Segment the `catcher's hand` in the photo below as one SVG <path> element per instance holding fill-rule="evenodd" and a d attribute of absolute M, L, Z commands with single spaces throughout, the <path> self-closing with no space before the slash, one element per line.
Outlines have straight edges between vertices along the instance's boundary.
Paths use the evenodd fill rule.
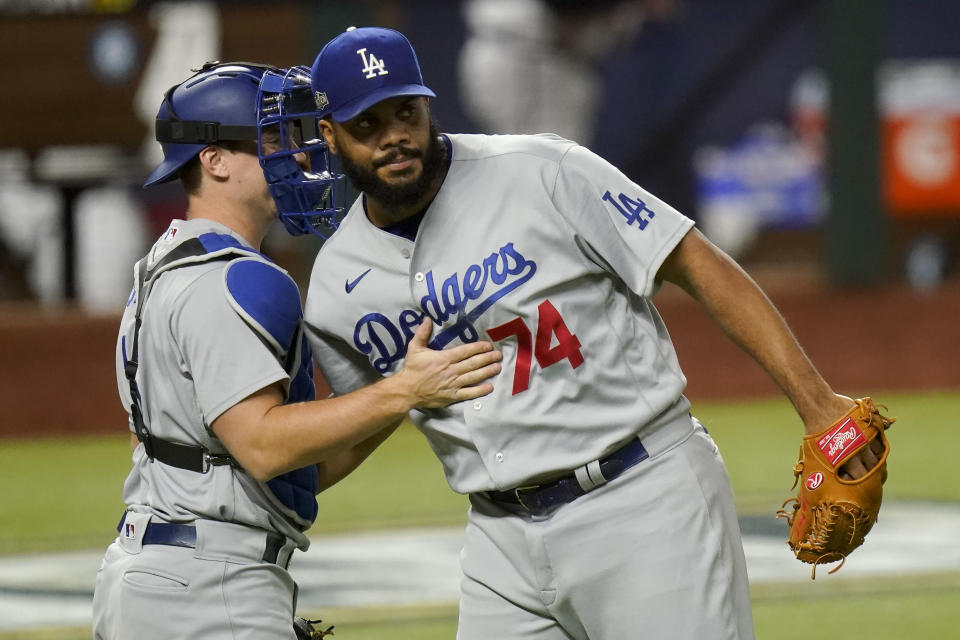
<path fill-rule="evenodd" d="M 877 518 L 882 498 L 882 485 L 886 478 L 886 462 L 889 452 L 889 445 L 884 432 L 895 420 L 882 416 L 870 398 L 855 400 L 855 406 L 827 429 L 804 437 L 798 461 L 794 469 L 794 488 L 803 477 L 798 495 L 785 501 L 777 517 L 786 519 L 790 529 L 788 544 L 799 560 L 813 564 L 812 579 L 818 564 L 841 561 L 830 573 L 839 569 L 846 557 L 862 544 Z"/>
<path fill-rule="evenodd" d="M 313 625 L 318 625 L 323 621 L 319 619 L 315 620 L 310 620 L 297 616 L 294 620 L 294 628 L 297 640 L 319 640 L 328 635 L 335 635 L 333 632 L 334 626 L 332 625 L 324 630 Z"/>

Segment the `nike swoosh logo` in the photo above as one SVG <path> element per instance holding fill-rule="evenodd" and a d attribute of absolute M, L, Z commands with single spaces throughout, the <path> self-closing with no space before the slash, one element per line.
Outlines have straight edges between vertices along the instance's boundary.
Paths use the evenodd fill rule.
<path fill-rule="evenodd" d="M 352 281 L 347 280 L 345 283 L 345 293 L 350 294 L 360 281 L 370 272 L 372 268 L 365 271 Z"/>

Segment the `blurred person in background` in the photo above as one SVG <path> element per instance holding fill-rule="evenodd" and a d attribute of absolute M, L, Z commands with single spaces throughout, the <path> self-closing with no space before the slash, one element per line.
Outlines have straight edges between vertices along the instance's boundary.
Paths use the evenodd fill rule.
<path fill-rule="evenodd" d="M 676 0 L 469 0 L 462 7 L 469 34 L 460 54 L 460 90 L 467 113 L 487 133 L 528 133 L 551 132 L 584 144 L 592 143 L 598 110 L 605 93 L 597 65 L 610 53 L 635 38 L 646 19 L 664 19 L 675 11 Z"/>
<path fill-rule="evenodd" d="M 0 301 L 21 300 L 36 300 L 45 304 L 59 302 L 63 295 L 63 227 L 62 222 L 63 198 L 54 186 L 36 184 L 30 180 L 30 157 L 22 150 L 7 149 L 0 152 Z"/>

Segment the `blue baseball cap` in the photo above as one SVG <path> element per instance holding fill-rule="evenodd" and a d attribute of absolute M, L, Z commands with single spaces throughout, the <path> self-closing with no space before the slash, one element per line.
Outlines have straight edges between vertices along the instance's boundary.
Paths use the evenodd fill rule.
<path fill-rule="evenodd" d="M 348 121 L 375 104 L 389 98 L 399 96 L 420 96 L 435 97 L 435 93 L 424 85 L 418 59 L 412 46 L 405 36 L 395 30 L 376 27 L 350 28 L 324 45 L 313 64 L 311 83 L 320 117 L 331 115 L 336 122 Z"/>

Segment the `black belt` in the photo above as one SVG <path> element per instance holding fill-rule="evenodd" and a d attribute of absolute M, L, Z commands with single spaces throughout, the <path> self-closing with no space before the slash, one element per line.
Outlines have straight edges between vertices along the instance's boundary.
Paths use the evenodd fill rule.
<path fill-rule="evenodd" d="M 624 471 L 649 457 L 648 453 L 639 439 L 633 439 L 628 444 L 598 461 L 602 481 L 598 482 L 594 479 L 593 486 L 584 488 L 575 473 L 561 478 L 548 484 L 529 487 L 520 487 L 506 491 L 489 491 L 484 493 L 488 498 L 496 502 L 518 505 L 533 514 L 541 515 L 552 507 L 570 502 L 584 495 L 598 486 L 617 477 Z"/>
<path fill-rule="evenodd" d="M 197 538 L 196 527 L 191 524 L 168 523 L 162 522 L 150 522 L 142 535 L 142 545 L 159 545 L 176 546 L 188 548 L 195 548 Z M 265 532 L 267 537 L 265 549 L 260 561 L 278 565 L 279 554 L 286 541 L 286 537 L 280 534 L 271 532 Z M 117 528 L 118 532 L 122 531 L 126 516 L 125 512 Z"/>

